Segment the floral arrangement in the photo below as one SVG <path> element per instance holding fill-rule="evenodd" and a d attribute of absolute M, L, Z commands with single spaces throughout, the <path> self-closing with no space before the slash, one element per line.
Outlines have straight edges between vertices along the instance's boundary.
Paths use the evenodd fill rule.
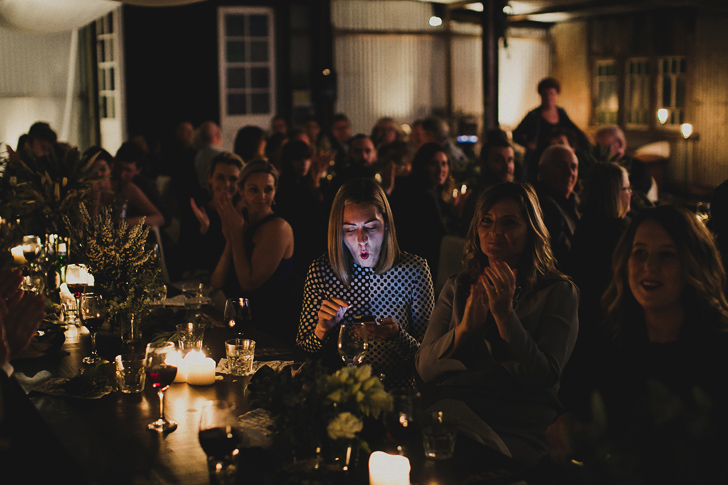
<path fill-rule="evenodd" d="M 134 226 L 130 226 L 123 220 L 116 221 L 108 207 L 101 208 L 98 214 L 91 216 L 82 203 L 79 208 L 79 222 L 74 226 L 68 217 L 63 216 L 70 235 L 71 253 L 87 266 L 94 278 L 94 285 L 108 303 L 107 314 L 113 322 L 115 316 L 139 313 L 148 305 L 154 295 L 161 289 L 162 283 L 160 270 L 156 264 L 156 254 L 154 249 L 145 249 L 150 227 L 144 225 L 143 220 Z"/>
<path fill-rule="evenodd" d="M 392 398 L 385 390 L 380 380 L 372 374 L 371 366 L 345 367 L 330 375 L 319 362 L 311 362 L 303 365 L 298 373 L 268 371 L 259 376 L 260 370 L 251 384 L 256 402 L 272 416 L 273 423 L 271 429 L 274 445 L 279 444 L 284 448 L 293 446 L 294 457 L 306 457 L 318 447 L 325 448 L 336 442 L 356 442 L 364 452 L 369 452 L 368 443 L 361 437 L 367 418 L 377 419 L 382 412 L 391 411 L 393 402 Z"/>

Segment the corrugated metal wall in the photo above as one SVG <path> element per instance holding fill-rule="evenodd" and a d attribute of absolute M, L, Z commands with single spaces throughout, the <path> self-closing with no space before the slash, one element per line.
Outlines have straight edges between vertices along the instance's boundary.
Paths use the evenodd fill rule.
<path fill-rule="evenodd" d="M 700 137 L 693 142 L 692 159 L 692 180 L 694 184 L 711 187 L 715 187 L 728 178 L 728 150 L 726 144 L 728 129 L 728 43 L 726 43 L 725 26 L 728 19 L 725 14 L 702 15 L 697 18 L 694 49 L 692 57 L 688 63 L 688 71 L 694 69 L 693 74 L 689 73 L 690 93 L 688 108 L 686 112 L 688 122 L 693 124 L 694 130 Z M 680 161 L 673 158 L 673 163 L 683 165 L 684 155 L 676 150 L 675 156 L 682 156 Z"/>
<path fill-rule="evenodd" d="M 411 122 L 415 119 L 429 115 L 434 108 L 442 108 L 445 104 L 444 46 L 442 41 L 429 37 L 400 35 L 396 36 L 347 35 L 337 38 L 336 63 L 338 74 L 338 95 L 337 110 L 345 113 L 351 118 L 354 131 L 368 133 L 379 117 L 392 116 L 399 122 Z"/>
<path fill-rule="evenodd" d="M 338 94 L 336 110 L 347 114 L 352 121 L 352 131 L 369 133 L 378 118 L 392 115 L 399 123 L 410 123 L 416 119 L 431 114 L 433 110 L 444 108 L 446 103 L 445 78 L 445 40 L 434 34 L 428 34 L 428 21 L 432 13 L 431 6 L 420 2 L 376 1 L 353 1 L 340 0 L 332 2 L 332 21 L 335 31 L 335 64 L 337 72 Z"/>
<path fill-rule="evenodd" d="M 397 31 L 421 31 L 425 29 L 432 14 L 432 6 L 426 3 L 413 1 L 391 1 L 349 0 L 332 0 L 331 13 L 333 26 L 337 29 Z"/>

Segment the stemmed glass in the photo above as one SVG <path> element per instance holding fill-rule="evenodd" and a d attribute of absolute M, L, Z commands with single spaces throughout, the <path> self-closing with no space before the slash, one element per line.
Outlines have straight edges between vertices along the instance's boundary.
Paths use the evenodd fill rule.
<path fill-rule="evenodd" d="M 29 235 L 23 236 L 22 243 L 23 255 L 26 260 L 32 266 L 34 261 L 40 253 L 41 247 L 41 242 L 39 236 Z"/>
<path fill-rule="evenodd" d="M 237 457 L 241 439 L 241 434 L 237 427 L 237 417 L 233 414 L 234 406 L 226 401 L 208 401 L 202 408 L 198 437 L 200 444 L 207 455 L 210 483 L 222 485 L 233 484 L 235 480 L 235 476 L 237 469 Z"/>
<path fill-rule="evenodd" d="M 246 327 L 248 326 L 251 320 L 251 314 L 249 302 L 248 298 L 232 298 L 226 300 L 224 311 L 223 322 L 226 327 L 231 330 L 237 335 L 242 336 Z"/>
<path fill-rule="evenodd" d="M 91 337 L 92 351 L 90 356 L 84 357 L 83 362 L 87 364 L 95 364 L 101 360 L 97 353 L 96 342 L 96 335 L 100 327 L 103 323 L 106 313 L 104 304 L 101 296 L 90 293 L 83 293 L 78 300 L 79 301 L 78 310 L 78 314 L 83 325 L 89 330 Z"/>
<path fill-rule="evenodd" d="M 419 436 L 420 431 L 419 424 L 421 412 L 421 397 L 420 393 L 413 389 L 395 389 L 390 392 L 393 399 L 393 405 L 392 410 L 386 413 L 384 418 L 386 435 L 392 444 L 396 447 L 397 451 L 401 451 L 408 446 L 415 442 Z"/>
<path fill-rule="evenodd" d="M 85 286 L 88 284 L 88 270 L 84 265 L 76 264 L 71 264 L 66 266 L 66 283 L 70 292 L 74 295 L 78 316 L 78 310 L 80 303 L 80 298 L 84 291 Z"/>
<path fill-rule="evenodd" d="M 362 362 L 368 350 L 368 344 L 366 324 L 355 322 L 349 323 L 342 323 L 340 327 L 338 341 L 338 351 L 343 361 L 350 367 L 356 366 Z"/>
<path fill-rule="evenodd" d="M 153 388 L 157 389 L 160 403 L 160 409 L 159 418 L 148 425 L 149 429 L 161 432 L 169 432 L 174 431 L 177 427 L 177 423 L 166 419 L 164 411 L 164 395 L 167 388 L 175 379 L 177 372 L 177 359 L 178 357 L 174 342 L 152 342 L 147 344 L 145 358 L 145 367 L 147 375 L 147 380 L 152 383 Z"/>

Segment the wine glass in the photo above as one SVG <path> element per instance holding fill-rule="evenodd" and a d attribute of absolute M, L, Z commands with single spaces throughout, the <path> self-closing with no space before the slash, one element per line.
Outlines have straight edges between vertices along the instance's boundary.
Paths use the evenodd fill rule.
<path fill-rule="evenodd" d="M 84 357 L 83 362 L 87 364 L 95 364 L 101 360 L 97 353 L 96 342 L 96 335 L 105 318 L 106 313 L 104 303 L 101 296 L 90 293 L 83 293 L 78 300 L 79 304 L 78 309 L 78 314 L 83 325 L 89 330 L 91 337 L 92 352 L 90 356 Z"/>
<path fill-rule="evenodd" d="M 177 427 L 177 423 L 166 419 L 164 412 L 164 394 L 169 385 L 174 381 L 177 373 L 177 360 L 178 356 L 173 342 L 162 341 L 164 342 L 152 342 L 147 344 L 145 358 L 145 367 L 147 375 L 147 380 L 152 383 L 153 388 L 157 389 L 160 403 L 160 409 L 159 418 L 148 425 L 149 429 L 161 432 L 169 432 L 174 431 Z"/>
<path fill-rule="evenodd" d="M 248 298 L 232 298 L 226 300 L 224 311 L 223 322 L 225 326 L 236 334 L 242 336 L 245 330 L 251 321 L 251 314 L 249 302 Z"/>
<path fill-rule="evenodd" d="M 74 295 L 77 313 L 78 316 L 78 309 L 80 304 L 79 300 L 84 291 L 85 286 L 88 284 L 88 270 L 84 265 L 78 264 L 69 264 L 66 268 L 66 283 L 70 292 Z"/>
<path fill-rule="evenodd" d="M 222 485 L 233 484 L 235 480 L 235 476 L 237 469 L 237 458 L 241 440 L 241 434 L 237 426 L 237 418 L 233 412 L 235 407 L 228 402 L 216 400 L 205 403 L 201 412 L 198 437 L 200 444 L 207 456 L 208 468 L 211 483 Z"/>
<path fill-rule="evenodd" d="M 411 445 L 416 442 L 420 434 L 420 429 L 419 424 L 421 413 L 421 396 L 419 392 L 413 389 L 403 389 L 393 389 L 390 393 L 393 399 L 393 406 L 391 411 L 385 413 L 384 419 L 386 435 L 398 452 Z"/>
<path fill-rule="evenodd" d="M 39 236 L 29 235 L 23 236 L 22 243 L 23 255 L 26 260 L 32 266 L 34 261 L 40 253 L 41 247 L 41 242 Z"/>
<path fill-rule="evenodd" d="M 368 350 L 368 344 L 366 324 L 362 323 L 352 322 L 350 323 L 342 323 L 340 327 L 338 341 L 338 351 L 343 361 L 350 367 L 356 366 L 362 362 Z"/>

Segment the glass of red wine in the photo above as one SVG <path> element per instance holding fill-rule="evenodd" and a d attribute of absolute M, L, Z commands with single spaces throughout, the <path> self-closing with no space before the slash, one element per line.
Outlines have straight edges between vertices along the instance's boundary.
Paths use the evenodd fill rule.
<path fill-rule="evenodd" d="M 90 293 L 82 293 L 78 300 L 78 314 L 83 325 L 89 330 L 91 337 L 91 345 L 92 350 L 91 355 L 84 358 L 83 362 L 87 364 L 93 364 L 97 363 L 102 359 L 97 355 L 96 340 L 96 335 L 100 327 L 103 323 L 106 315 L 105 305 L 101 296 Z"/>
<path fill-rule="evenodd" d="M 77 315 L 81 315 L 78 311 L 80 303 L 80 298 L 84 292 L 85 288 L 88 283 L 88 270 L 84 265 L 76 264 L 69 264 L 66 268 L 66 284 L 69 290 L 73 295 L 75 299 Z"/>
<path fill-rule="evenodd" d="M 40 237 L 32 235 L 27 235 L 23 237 L 22 242 L 23 255 L 27 262 L 32 265 L 34 260 L 37 258 L 40 253 L 41 249 L 41 242 Z"/>
<path fill-rule="evenodd" d="M 393 401 L 392 411 L 386 412 L 384 418 L 386 435 L 392 445 L 395 447 L 396 451 L 401 453 L 416 444 L 421 439 L 420 432 L 421 402 L 421 396 L 419 392 L 413 389 L 405 388 L 401 388 L 390 391 Z"/>
<path fill-rule="evenodd" d="M 234 484 L 238 465 L 237 461 L 241 440 L 241 434 L 237 424 L 237 419 L 234 413 L 234 406 L 226 401 L 215 400 L 206 402 L 202 409 L 198 435 L 200 444 L 207 455 L 210 483 L 221 485 Z"/>
<path fill-rule="evenodd" d="M 243 336 L 245 330 L 251 321 L 251 314 L 249 302 L 248 298 L 231 298 L 226 300 L 224 311 L 223 321 L 224 325 L 236 335 Z"/>
<path fill-rule="evenodd" d="M 145 367 L 147 375 L 147 381 L 152 383 L 153 388 L 157 390 L 160 403 L 160 409 L 159 418 L 148 425 L 148 429 L 162 432 L 169 432 L 174 431 L 177 427 L 177 423 L 166 419 L 164 411 L 164 395 L 166 390 L 176 377 L 177 371 L 177 352 L 174 342 L 162 341 L 164 342 L 152 342 L 147 344 L 145 358 Z"/>

